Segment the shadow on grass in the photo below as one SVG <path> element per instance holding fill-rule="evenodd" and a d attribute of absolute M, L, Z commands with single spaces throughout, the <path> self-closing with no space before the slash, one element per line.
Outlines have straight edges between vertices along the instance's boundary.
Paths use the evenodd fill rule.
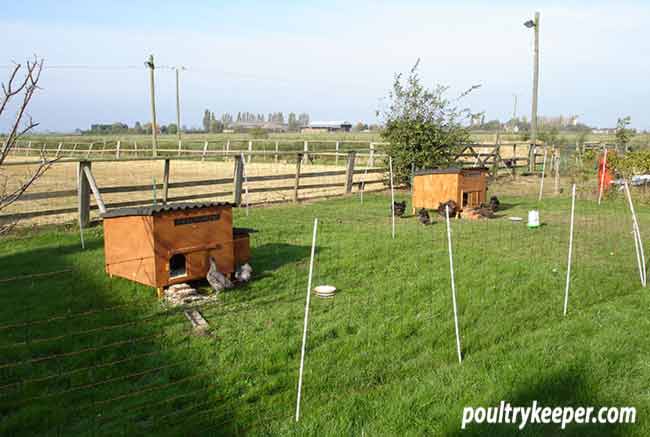
<path fill-rule="evenodd" d="M 485 405 L 473 405 L 473 407 L 487 407 L 498 406 L 502 400 L 508 403 L 513 407 L 527 407 L 532 405 L 533 401 L 537 401 L 538 406 L 551 408 L 568 406 L 577 407 L 595 407 L 592 416 L 597 415 L 598 410 L 604 406 L 626 406 L 625 402 L 619 402 L 613 399 L 604 399 L 596 394 L 593 389 L 593 382 L 586 381 L 583 375 L 587 373 L 584 369 L 577 367 L 570 368 L 544 375 L 539 378 L 522 384 L 517 392 L 503 395 L 503 399 L 493 399 Z M 569 423 L 563 431 L 560 424 L 545 424 L 533 423 L 529 422 L 521 431 L 518 424 L 469 424 L 465 430 L 460 429 L 450 435 L 459 437 L 476 436 L 584 436 L 626 436 L 636 424 L 583 424 Z"/>
<path fill-rule="evenodd" d="M 44 277 L 18 279 L 3 283 L 0 292 L 0 435 L 129 435 L 136 434 L 173 435 L 198 435 L 210 427 L 210 435 L 234 435 L 246 422 L 235 417 L 233 403 L 238 401 L 220 382 L 218 369 L 211 360 L 217 348 L 214 337 L 196 337 L 181 310 L 162 308 L 151 289 L 122 279 L 110 279 L 104 273 L 103 245 L 100 232 L 87 235 L 86 249 L 82 251 L 73 234 L 49 234 L 35 242 L 24 240 L 15 252 L 0 253 L 0 277 L 30 275 L 67 269 L 71 272 Z"/>
<path fill-rule="evenodd" d="M 307 246 L 302 246 L 283 243 L 270 243 L 253 248 L 251 256 L 253 266 L 256 272 L 256 276 L 277 270 L 285 265 L 298 262 L 309 259 L 311 247 Z M 319 248 L 320 252 L 324 248 Z"/>

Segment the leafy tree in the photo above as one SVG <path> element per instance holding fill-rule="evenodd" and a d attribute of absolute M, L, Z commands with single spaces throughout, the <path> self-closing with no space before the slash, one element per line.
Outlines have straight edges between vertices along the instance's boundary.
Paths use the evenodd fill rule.
<path fill-rule="evenodd" d="M 301 113 L 298 117 L 298 123 L 301 127 L 309 125 L 310 119 L 309 114 L 305 113 Z"/>
<path fill-rule="evenodd" d="M 167 133 L 172 134 L 177 134 L 178 130 L 178 128 L 176 124 L 174 123 L 169 123 L 171 124 L 167 125 Z"/>
<path fill-rule="evenodd" d="M 368 129 L 368 125 L 360 121 L 361 122 L 357 122 L 355 126 L 353 127 L 353 131 L 357 132 L 361 132 L 367 129 Z"/>
<path fill-rule="evenodd" d="M 615 133 L 617 147 L 621 147 L 627 153 L 629 145 L 631 139 L 633 135 L 633 130 L 628 128 L 631 121 L 630 115 L 622 118 L 618 118 L 617 122 L 616 135 Z"/>
<path fill-rule="evenodd" d="M 203 130 L 206 132 L 208 132 L 210 127 L 210 122 L 211 120 L 210 115 L 211 115 L 209 110 L 207 109 L 205 109 L 202 121 Z"/>
<path fill-rule="evenodd" d="M 221 121 L 214 119 L 212 119 L 210 123 L 209 133 L 221 133 L 223 130 L 223 125 Z"/>
<path fill-rule="evenodd" d="M 388 96 L 389 104 L 388 108 L 377 112 L 386 127 L 380 135 L 389 144 L 385 151 L 392 159 L 396 183 L 409 184 L 412 165 L 417 169 L 434 168 L 450 165 L 457 150 L 469 141 L 469 130 L 461 124 L 472 115 L 468 109 L 461 109 L 456 106 L 458 101 L 479 86 L 473 86 L 454 100 L 449 100 L 446 96 L 449 87 L 438 85 L 431 90 L 422 85 L 418 72 L 419 59 L 405 78 L 402 74 L 397 74 Z"/>
<path fill-rule="evenodd" d="M 501 124 L 500 120 L 496 119 L 495 120 L 491 120 L 481 125 L 482 130 L 483 129 L 490 130 L 497 130 L 501 128 Z"/>
<path fill-rule="evenodd" d="M 294 131 L 298 130 L 299 127 L 295 113 L 291 112 L 288 116 L 288 130 L 290 131 Z"/>
<path fill-rule="evenodd" d="M 137 134 L 142 134 L 144 131 L 142 126 L 140 122 L 138 121 L 136 121 L 134 127 L 134 133 Z"/>

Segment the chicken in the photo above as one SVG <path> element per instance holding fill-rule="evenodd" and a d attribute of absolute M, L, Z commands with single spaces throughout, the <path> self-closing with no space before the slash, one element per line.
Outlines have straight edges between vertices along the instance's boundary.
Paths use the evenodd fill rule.
<path fill-rule="evenodd" d="M 206 278 L 208 282 L 215 291 L 217 293 L 221 292 L 224 289 L 232 288 L 233 286 L 232 282 L 224 275 L 218 270 L 216 263 L 213 257 L 209 258 L 210 267 L 207 274 Z"/>
<path fill-rule="evenodd" d="M 490 208 L 492 212 L 496 212 L 499 208 L 500 206 L 500 202 L 497 197 L 498 196 L 491 196 L 489 204 L 489 208 Z"/>
<path fill-rule="evenodd" d="M 418 219 L 419 222 L 424 225 L 428 225 L 432 222 L 431 221 L 428 211 L 423 208 L 419 210 L 417 215 Z"/>
<path fill-rule="evenodd" d="M 247 263 L 241 266 L 236 270 L 235 275 L 235 279 L 239 282 L 244 283 L 250 281 L 252 274 L 253 270 L 251 266 Z"/>
<path fill-rule="evenodd" d="M 399 217 L 403 216 L 406 209 L 406 201 L 399 202 L 395 201 L 394 203 L 393 201 L 393 207 L 395 216 Z"/>
<path fill-rule="evenodd" d="M 455 217 L 460 214 L 460 210 L 457 203 L 456 202 L 452 200 L 448 200 L 447 202 L 441 203 L 440 203 L 438 208 L 437 210 L 440 216 L 445 217 L 446 217 L 446 214 L 445 209 L 448 205 L 449 209 L 449 217 L 451 218 Z"/>

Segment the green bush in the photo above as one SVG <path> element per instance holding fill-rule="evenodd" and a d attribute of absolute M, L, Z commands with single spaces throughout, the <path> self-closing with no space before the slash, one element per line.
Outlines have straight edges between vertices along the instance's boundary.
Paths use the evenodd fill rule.
<path fill-rule="evenodd" d="M 390 105 L 381 115 L 386 128 L 381 132 L 382 139 L 390 144 L 386 148 L 386 152 L 392 159 L 395 184 L 409 185 L 412 167 L 419 169 L 428 169 L 451 165 L 456 152 L 471 139 L 468 129 L 461 124 L 461 120 L 471 115 L 468 109 L 460 109 L 455 105 L 457 101 L 477 87 L 472 87 L 457 99 L 450 100 L 446 97 L 447 87 L 438 85 L 433 89 L 427 89 L 421 84 L 417 69 L 419 64 L 419 60 L 404 80 L 401 74 L 396 75 L 393 87 L 388 97 Z"/>

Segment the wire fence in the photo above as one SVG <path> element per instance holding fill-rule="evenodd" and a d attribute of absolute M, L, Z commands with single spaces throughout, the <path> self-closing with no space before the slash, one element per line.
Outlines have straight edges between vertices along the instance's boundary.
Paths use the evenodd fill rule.
<path fill-rule="evenodd" d="M 424 226 L 410 213 L 396 219 L 395 239 L 391 237 L 390 196 L 356 193 L 345 198 L 295 207 L 263 208 L 236 214 L 235 224 L 256 228 L 259 232 L 251 235 L 254 281 L 192 306 L 210 323 L 209 335 L 196 335 L 184 313 L 187 307 L 173 307 L 158 300 L 150 288 L 104 274 L 102 235 L 98 229 L 88 231 L 85 251 L 81 251 L 74 232 L 12 239 L 1 249 L 0 278 L 19 277 L 4 283 L 0 293 L 0 433 L 9 434 L 68 435 L 74 433 L 99 435 L 196 434 L 211 431 L 226 434 L 285 434 L 330 424 L 335 433 L 397 433 L 400 425 L 381 418 L 380 410 L 422 379 L 444 386 L 457 367 L 451 300 L 448 243 L 444 219 L 431 211 L 433 224 Z M 549 324 L 561 324 L 568 259 L 571 198 L 567 178 L 556 195 L 515 197 L 498 193 L 502 202 L 494 220 L 450 219 L 462 357 L 488 363 L 491 356 L 531 340 Z M 612 189 L 598 206 L 594 179 L 578 183 L 577 192 L 568 318 L 634 294 L 641 288 L 630 212 L 624 194 Z M 295 405 L 313 218 L 319 218 L 313 285 L 334 284 L 338 290 L 334 298 L 311 297 L 300 423 L 294 423 Z M 650 218 L 645 211 L 638 211 L 642 240 L 648 242 Z M 533 230 L 526 226 L 526 213 L 538 209 L 543 226 Z M 48 270 L 62 272 L 45 278 L 28 276 Z M 396 198 L 408 200 L 408 192 L 399 191 Z M 636 201 L 641 190 L 632 189 Z"/>

